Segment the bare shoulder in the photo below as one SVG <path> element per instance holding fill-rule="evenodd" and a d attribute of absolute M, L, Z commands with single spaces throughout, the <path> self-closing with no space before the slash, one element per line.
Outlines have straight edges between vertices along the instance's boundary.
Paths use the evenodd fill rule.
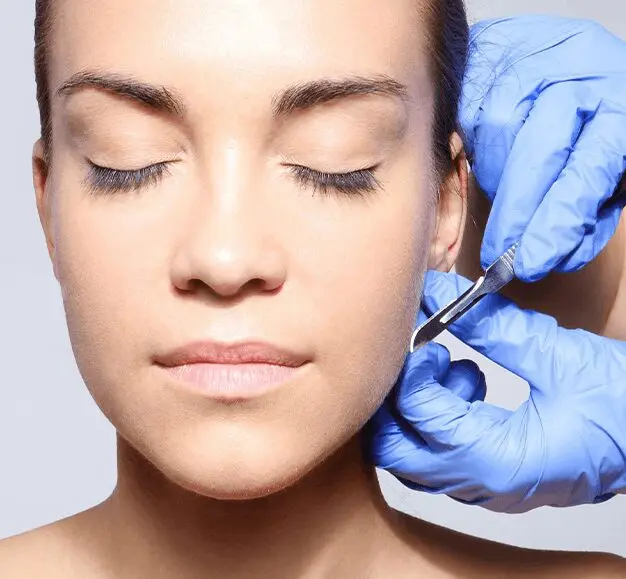
<path fill-rule="evenodd" d="M 98 570 L 94 568 L 93 561 L 85 542 L 85 537 L 78 536 L 79 523 L 89 514 L 84 512 L 8 538 L 0 541 L 0 577 L 8 579 L 68 579 L 103 576 Z"/>
<path fill-rule="evenodd" d="M 53 554 L 63 552 L 67 546 L 63 544 L 63 538 L 60 532 L 59 523 L 53 523 L 0 541 L 0 576 L 5 577 L 26 579 L 49 576 L 56 577 L 54 570 L 56 566 L 48 567 L 49 562 L 54 558 Z"/>
<path fill-rule="evenodd" d="M 443 576 L 467 579 L 493 579 L 505 577 L 509 579 L 519 579 L 531 577 L 541 579 L 626 579 L 626 559 L 610 553 L 556 551 L 521 548 L 471 536 L 407 516 L 406 524 L 415 538 L 415 544 L 418 549 L 428 551 L 432 559 L 442 562 Z"/>

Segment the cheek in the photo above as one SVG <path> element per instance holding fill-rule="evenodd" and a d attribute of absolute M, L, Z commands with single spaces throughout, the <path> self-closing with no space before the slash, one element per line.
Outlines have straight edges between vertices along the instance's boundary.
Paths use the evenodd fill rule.
<path fill-rule="evenodd" d="M 151 236 L 148 230 L 133 226 L 129 218 L 124 219 L 124 205 L 120 204 L 119 209 L 111 210 L 116 202 L 108 199 L 89 199 L 76 185 L 60 189 L 54 209 L 55 231 L 55 264 L 62 295 L 71 344 L 80 372 L 99 405 L 106 413 L 116 394 L 111 386 L 123 376 L 125 382 L 132 383 L 133 374 L 138 370 L 138 354 L 144 354 L 151 338 L 150 322 L 154 319 L 155 310 L 149 311 L 150 293 L 160 288 L 167 288 L 168 279 L 165 275 L 164 249 L 157 235 Z"/>
<path fill-rule="evenodd" d="M 359 428 L 375 410 L 394 383 L 405 359 L 418 310 L 422 279 L 427 265 L 434 220 L 433 193 L 426 181 L 410 180 L 411 186 L 389 189 L 368 206 L 358 207 L 360 200 L 347 210 L 351 215 L 337 221 L 341 226 L 317 238 L 317 258 L 311 257 L 317 268 L 309 272 L 312 306 L 307 312 L 305 326 L 316 327 L 321 349 L 319 363 L 328 373 L 327 380 L 332 390 L 333 402 L 353 429 Z"/>

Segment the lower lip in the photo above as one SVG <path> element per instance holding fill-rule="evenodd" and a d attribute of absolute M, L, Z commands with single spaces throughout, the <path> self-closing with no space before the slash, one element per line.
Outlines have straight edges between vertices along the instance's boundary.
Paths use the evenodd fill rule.
<path fill-rule="evenodd" d="M 278 386 L 293 376 L 299 368 L 278 365 L 257 363 L 239 364 L 196 363 L 192 364 L 164 368 L 171 376 L 198 391 L 211 397 L 225 399 L 245 399 L 260 395 Z"/>

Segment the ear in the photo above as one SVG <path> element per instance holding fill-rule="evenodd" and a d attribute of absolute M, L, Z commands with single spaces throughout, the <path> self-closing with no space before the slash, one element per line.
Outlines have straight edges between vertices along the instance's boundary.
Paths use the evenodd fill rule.
<path fill-rule="evenodd" d="M 58 279 L 55 263 L 55 252 L 54 247 L 52 225 L 50 201 L 47 191 L 49 172 L 49 165 L 44 153 L 43 141 L 40 138 L 34 145 L 32 153 L 32 167 L 33 183 L 36 199 L 36 205 L 40 222 L 42 226 L 46 242 L 48 253 L 52 262 L 55 277 Z"/>
<path fill-rule="evenodd" d="M 440 187 L 435 232 L 432 240 L 428 268 L 446 272 L 451 270 L 459 254 L 461 246 L 467 213 L 468 179 L 468 166 L 467 159 L 460 136 L 455 131 L 450 139 L 450 146 L 452 161 L 450 169 L 444 177 Z"/>

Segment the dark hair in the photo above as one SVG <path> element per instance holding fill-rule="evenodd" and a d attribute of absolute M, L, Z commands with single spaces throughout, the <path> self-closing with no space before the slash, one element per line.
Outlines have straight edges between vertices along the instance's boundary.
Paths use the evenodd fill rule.
<path fill-rule="evenodd" d="M 430 64 L 435 85 L 434 144 L 435 166 L 440 175 L 449 168 L 451 160 L 449 145 L 449 137 L 456 130 L 460 130 L 457 124 L 458 118 L 457 111 L 467 59 L 469 32 L 465 8 L 463 0 L 424 0 L 426 4 L 423 9 L 427 23 L 427 45 L 430 52 Z M 50 110 L 50 99 L 48 77 L 48 56 L 50 52 L 52 27 L 54 19 L 52 11 L 53 0 L 36 0 L 34 63 L 42 138 L 46 160 L 49 161 L 52 151 L 52 128 Z"/>
<path fill-rule="evenodd" d="M 435 167 L 439 175 L 444 174 L 450 166 L 452 159 L 449 143 L 450 135 L 456 130 L 463 137 L 463 133 L 458 123 L 458 110 L 469 51 L 469 29 L 464 0 L 426 0 L 425 11 L 427 20 L 427 46 L 430 53 L 430 64 L 435 85 L 435 100 L 433 142 Z"/>

